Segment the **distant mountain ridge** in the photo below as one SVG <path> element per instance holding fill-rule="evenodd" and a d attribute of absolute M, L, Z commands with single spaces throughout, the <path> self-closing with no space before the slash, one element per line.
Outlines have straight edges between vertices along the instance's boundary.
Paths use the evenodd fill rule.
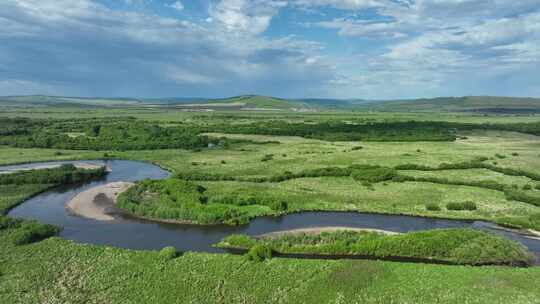
<path fill-rule="evenodd" d="M 540 113 L 540 98 L 507 97 L 487 96 L 466 96 L 464 97 L 442 97 L 426 99 L 427 98 L 406 100 L 384 100 L 366 105 L 370 110 L 408 112 L 462 112 L 503 113 Z"/>
<path fill-rule="evenodd" d="M 38 95 L 30 95 L 28 96 L 10 96 L 0 97 L 0 106 L 4 105 L 25 107 L 32 106 L 70 106 L 93 107 L 172 107 L 187 110 L 270 110 L 315 111 L 327 109 L 339 109 L 405 112 L 469 112 L 492 113 L 540 113 L 540 98 L 503 97 L 487 96 L 447 97 L 400 100 L 333 99 L 329 98 L 310 98 L 288 99 L 267 96 L 253 95 L 243 95 L 226 98 L 211 99 L 194 97 L 152 98 L 140 98 L 120 97 L 116 98 L 98 97 L 94 98 Z"/>

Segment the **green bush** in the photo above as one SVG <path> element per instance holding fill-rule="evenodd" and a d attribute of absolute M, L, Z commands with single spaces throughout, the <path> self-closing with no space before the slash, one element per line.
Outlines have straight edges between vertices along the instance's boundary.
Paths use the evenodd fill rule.
<path fill-rule="evenodd" d="M 435 203 L 429 203 L 425 205 L 426 209 L 426 210 L 431 211 L 440 211 L 441 209 L 439 205 Z"/>
<path fill-rule="evenodd" d="M 168 247 L 165 247 L 159 251 L 159 257 L 162 259 L 167 260 L 165 261 L 171 260 L 177 257 L 178 255 L 177 249 L 171 246 L 166 246 Z"/>
<path fill-rule="evenodd" d="M 22 222 L 22 220 L 16 219 L 10 217 L 4 216 L 0 216 L 0 230 L 5 229 L 10 229 L 19 227 Z"/>
<path fill-rule="evenodd" d="M 57 235 L 61 229 L 55 226 L 33 222 L 23 222 L 18 228 L 12 232 L 10 236 L 13 244 L 18 245 L 23 245 L 32 243 L 40 241 L 49 237 Z"/>
<path fill-rule="evenodd" d="M 251 247 L 249 251 L 246 254 L 247 259 L 251 261 L 260 262 L 264 261 L 264 260 L 272 258 L 272 250 L 268 247 L 264 245 L 256 245 L 252 247 Z"/>
<path fill-rule="evenodd" d="M 272 210 L 279 211 L 279 212 L 286 211 L 288 208 L 288 203 L 284 201 L 278 200 L 276 201 L 272 201 L 269 206 Z"/>
<path fill-rule="evenodd" d="M 449 203 L 445 206 L 448 210 L 461 211 L 472 211 L 477 210 L 477 205 L 473 202 L 468 201 L 466 202 L 457 202 Z"/>
<path fill-rule="evenodd" d="M 524 190 L 532 190 L 533 187 L 531 185 L 527 184 L 528 185 L 525 185 L 521 188 Z"/>
<path fill-rule="evenodd" d="M 274 155 L 272 154 L 268 154 L 264 156 L 261 160 L 263 162 L 269 161 L 272 160 Z"/>
<path fill-rule="evenodd" d="M 397 171 L 391 168 L 380 167 L 380 168 L 357 169 L 353 169 L 353 171 L 351 175 L 353 179 L 359 181 L 363 181 L 372 183 L 376 183 L 391 180 L 398 176 Z"/>

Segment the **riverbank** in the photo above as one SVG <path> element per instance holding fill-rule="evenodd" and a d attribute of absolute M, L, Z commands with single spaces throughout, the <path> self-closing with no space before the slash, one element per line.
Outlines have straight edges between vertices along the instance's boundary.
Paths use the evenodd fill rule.
<path fill-rule="evenodd" d="M 128 182 L 114 182 L 101 186 L 95 187 L 80 193 L 68 202 L 66 208 L 70 213 L 91 219 L 102 221 L 109 221 L 114 220 L 114 213 L 117 213 L 116 202 L 118 195 L 134 185 L 134 183 Z"/>
<path fill-rule="evenodd" d="M 33 170 L 50 169 L 58 168 L 62 166 L 62 163 L 52 164 L 40 164 L 33 166 L 32 167 L 30 162 L 28 167 L 22 167 L 11 169 L 4 170 L 0 170 L 0 174 L 7 174 L 16 172 Z M 76 168 L 81 169 L 98 169 L 104 166 L 103 164 L 97 164 L 85 162 L 75 162 L 69 164 L 73 164 Z M 110 168 L 106 167 L 105 169 L 110 172 Z M 11 165 L 7 165 L 6 167 L 13 166 Z"/>

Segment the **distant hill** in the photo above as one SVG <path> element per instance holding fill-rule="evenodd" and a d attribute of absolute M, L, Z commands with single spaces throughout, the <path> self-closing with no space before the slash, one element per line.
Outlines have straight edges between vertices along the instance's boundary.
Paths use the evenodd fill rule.
<path fill-rule="evenodd" d="M 28 96 L 10 96 L 0 97 L 0 105 L 23 106 L 39 105 L 42 106 L 67 106 L 72 105 L 92 107 L 121 106 L 133 106 L 140 105 L 142 101 L 132 98 L 95 98 L 73 97 L 52 96 L 36 95 L 30 95 Z"/>
<path fill-rule="evenodd" d="M 207 110 L 233 110 L 276 111 L 284 110 L 299 111 L 315 111 L 327 109 L 336 109 L 402 112 L 467 112 L 513 114 L 540 113 L 540 98 L 493 97 L 487 96 L 452 97 L 445 97 L 426 99 L 394 100 L 333 99 L 318 98 L 304 99 L 285 99 L 267 96 L 251 95 L 245 95 L 219 99 L 210 99 L 193 97 L 171 98 L 91 98 L 34 95 L 30 96 L 12 96 L 0 97 L 0 106 L 4 105 L 25 107 L 32 106 L 42 106 L 111 107 L 173 107 L 181 109 L 198 111 Z"/>
<path fill-rule="evenodd" d="M 207 107 L 220 108 L 224 107 L 229 108 L 237 108 L 245 110 L 275 110 L 298 109 L 307 109 L 311 107 L 308 104 L 301 102 L 278 98 L 265 96 L 251 95 L 244 95 L 221 99 L 210 99 L 203 102 L 190 104 L 182 104 L 176 106 L 183 107 Z"/>
<path fill-rule="evenodd" d="M 311 107 L 307 103 L 271 97 L 252 95 L 246 95 L 220 99 L 190 98 L 87 98 L 37 95 L 29 96 L 12 96 L 0 97 L 0 105 L 21 106 L 73 106 L 96 107 L 175 107 L 187 109 L 209 109 L 260 110 L 295 110 L 308 109 Z"/>
<path fill-rule="evenodd" d="M 512 114 L 529 113 L 540 113 L 540 98 L 534 98 L 498 97 L 486 96 L 469 96 L 465 97 L 445 97 L 426 99 L 396 100 L 386 100 L 368 103 L 361 108 L 379 111 L 412 112 L 467 112 Z"/>

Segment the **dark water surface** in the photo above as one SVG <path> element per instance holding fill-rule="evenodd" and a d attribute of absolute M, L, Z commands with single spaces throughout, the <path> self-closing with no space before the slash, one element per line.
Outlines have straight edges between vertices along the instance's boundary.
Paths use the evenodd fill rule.
<path fill-rule="evenodd" d="M 469 221 L 449 220 L 393 215 L 381 215 L 350 212 L 308 212 L 287 215 L 279 218 L 271 217 L 263 217 L 252 220 L 249 225 L 236 227 L 222 225 L 214 226 L 202 226 L 158 223 L 125 217 L 108 222 L 92 220 L 69 214 L 65 208 L 65 204 L 79 193 L 93 187 L 117 181 L 136 181 L 144 179 L 163 179 L 168 177 L 170 173 L 154 165 L 143 162 L 120 160 L 110 161 L 78 161 L 81 162 L 107 165 L 112 171 L 102 180 L 80 185 L 61 186 L 31 198 L 11 211 L 9 216 L 27 219 L 33 219 L 63 227 L 60 237 L 78 242 L 113 246 L 132 249 L 160 249 L 166 246 L 173 246 L 181 251 L 224 252 L 211 246 L 226 236 L 235 233 L 255 235 L 284 230 L 315 227 L 344 226 L 348 227 L 380 229 L 397 232 L 404 232 L 443 228 L 453 228 L 466 227 L 491 231 L 524 244 L 531 251 L 540 257 L 540 241 L 513 232 L 502 230 L 496 225 L 480 221 Z M 25 168 L 43 165 L 44 163 L 0 167 L 0 171 L 7 169 Z M 78 163 L 76 162 L 52 162 L 56 164 L 63 163 Z"/>

